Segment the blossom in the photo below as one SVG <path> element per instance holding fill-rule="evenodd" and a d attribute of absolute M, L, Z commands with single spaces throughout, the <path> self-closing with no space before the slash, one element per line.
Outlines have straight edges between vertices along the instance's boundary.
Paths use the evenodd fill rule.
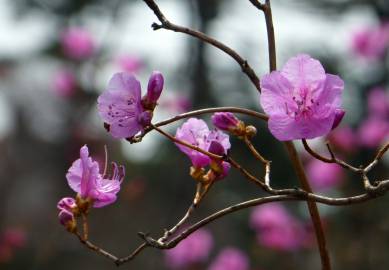
<path fill-rule="evenodd" d="M 122 55 L 118 57 L 117 56 L 116 62 L 117 64 L 123 71 L 131 73 L 135 73 L 139 71 L 143 66 L 144 65 L 143 61 L 139 58 L 135 56 L 127 55 Z"/>
<path fill-rule="evenodd" d="M 370 116 L 364 121 L 362 123 L 359 127 L 358 131 L 358 135 L 359 143 L 363 146 L 370 148 L 374 148 L 381 145 L 389 136 L 389 120 L 379 117 Z"/>
<path fill-rule="evenodd" d="M 361 29 L 354 33 L 352 40 L 352 49 L 355 54 L 368 59 L 378 59 L 383 56 L 389 44 L 389 23 L 384 23 L 379 26 L 369 27 Z"/>
<path fill-rule="evenodd" d="M 144 111 L 141 104 L 141 87 L 139 81 L 134 76 L 127 73 L 115 73 L 109 82 L 107 90 L 98 97 L 98 108 L 99 114 L 105 123 L 109 124 L 109 130 L 113 137 L 118 138 L 125 138 L 132 137 L 140 131 L 143 130 L 143 126 L 141 122 L 142 118 L 142 114 Z"/>
<path fill-rule="evenodd" d="M 380 87 L 376 87 L 369 91 L 367 98 L 367 103 L 369 115 L 382 118 L 389 117 L 389 95 L 384 89 Z"/>
<path fill-rule="evenodd" d="M 329 139 L 331 143 L 332 144 L 343 151 L 348 152 L 352 152 L 356 150 L 357 144 L 357 137 L 355 132 L 351 127 L 347 126 L 342 126 L 333 131 L 329 134 Z"/>
<path fill-rule="evenodd" d="M 260 98 L 260 102 L 264 110 L 269 116 L 268 126 L 271 133 L 279 140 L 284 141 L 298 139 L 310 139 L 324 135 L 330 132 L 334 124 L 335 118 L 339 111 L 341 103 L 341 95 L 344 85 L 343 81 L 337 75 L 326 74 L 320 62 L 304 54 L 302 54 L 290 59 L 285 65 L 281 71 L 274 71 L 262 77 L 261 84 L 262 93 Z"/>
<path fill-rule="evenodd" d="M 223 249 L 212 263 L 208 269 L 211 270 L 248 270 L 249 268 L 249 260 L 246 254 L 245 254 L 241 251 L 235 248 L 231 247 L 228 247 Z"/>
<path fill-rule="evenodd" d="M 116 163 L 112 163 L 113 169 L 113 175 L 109 180 L 99 173 L 99 164 L 89 156 L 89 152 L 87 147 L 85 144 L 80 150 L 80 158 L 73 162 L 72 166 L 70 167 L 66 176 L 69 185 L 83 200 L 91 200 L 93 204 L 93 207 L 97 208 L 105 206 L 114 202 L 117 198 L 116 194 L 119 192 L 121 183 L 124 177 L 124 166 L 117 167 Z"/>
<path fill-rule="evenodd" d="M 231 146 L 228 135 L 218 130 L 214 130 L 210 131 L 207 125 L 203 120 L 195 118 L 189 118 L 176 132 L 176 138 L 198 147 L 206 151 L 208 151 L 211 144 L 214 141 L 218 142 L 223 149 L 223 154 L 227 154 L 227 151 Z M 180 150 L 184 153 L 191 159 L 193 166 L 198 167 L 204 167 L 208 165 L 212 160 L 206 155 L 197 151 L 180 144 L 176 143 Z"/>
<path fill-rule="evenodd" d="M 61 97 L 68 97 L 72 96 L 75 92 L 77 86 L 76 79 L 76 78 L 74 74 L 68 70 L 60 70 L 54 75 L 53 84 L 53 89 L 55 93 L 56 94 Z"/>
<path fill-rule="evenodd" d="M 61 36 L 61 43 L 64 54 L 69 57 L 76 60 L 81 60 L 85 59 L 89 57 L 94 53 L 95 49 L 95 43 L 90 33 L 86 30 L 82 28 L 74 27 L 73 28 L 69 28 L 64 31 Z"/>
<path fill-rule="evenodd" d="M 256 207 L 251 215 L 250 221 L 251 227 L 257 231 L 257 239 L 259 243 L 266 247 L 281 250 L 289 251 L 297 249 L 303 246 L 307 238 L 307 234 L 304 230 L 303 226 L 299 221 L 289 214 L 285 208 L 280 203 L 273 203 Z"/>
<path fill-rule="evenodd" d="M 213 246 L 213 239 L 211 233 L 205 229 L 199 229 L 188 237 L 180 242 L 177 246 L 172 249 L 168 250 L 164 253 L 165 255 L 165 260 L 167 265 L 172 268 L 177 269 L 183 268 L 192 264 L 200 263 L 206 260 Z"/>
<path fill-rule="evenodd" d="M 330 163 L 326 163 L 316 159 L 311 159 L 307 166 L 307 175 L 312 184 L 313 189 L 322 190 L 331 188 L 338 185 L 342 181 L 344 176 L 342 168 L 337 164 Z"/>

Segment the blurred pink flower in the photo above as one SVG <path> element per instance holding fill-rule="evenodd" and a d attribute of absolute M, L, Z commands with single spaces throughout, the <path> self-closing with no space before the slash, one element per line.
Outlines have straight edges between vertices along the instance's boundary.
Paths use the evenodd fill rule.
<path fill-rule="evenodd" d="M 92 200 L 93 207 L 98 208 L 108 205 L 116 201 L 117 196 L 115 195 L 119 192 L 121 184 L 125 174 L 123 166 L 118 167 L 116 163 L 112 163 L 113 169 L 112 176 L 110 179 L 104 178 L 106 176 L 100 175 L 98 163 L 89 156 L 89 152 L 87 147 L 85 144 L 80 150 L 80 158 L 73 162 L 66 175 L 67 180 L 69 185 L 74 191 L 78 193 L 81 198 L 86 200 L 88 199 Z M 68 216 L 66 212 L 67 208 L 61 211 L 66 218 Z"/>
<path fill-rule="evenodd" d="M 385 89 L 381 87 L 377 87 L 369 91 L 368 96 L 367 103 L 369 114 L 369 115 L 377 117 L 385 118 L 389 118 L 389 95 L 385 90 Z"/>
<path fill-rule="evenodd" d="M 302 54 L 288 60 L 281 71 L 274 71 L 262 77 L 261 82 L 262 93 L 260 97 L 260 102 L 264 110 L 269 116 L 268 126 L 272 134 L 279 140 L 284 141 L 298 139 L 311 139 L 328 134 L 333 127 L 336 116 L 341 116 L 338 114 L 341 104 L 341 95 L 344 85 L 343 80 L 336 75 L 326 74 L 321 64 L 318 60 L 312 58 L 308 55 Z"/>
<path fill-rule="evenodd" d="M 307 165 L 306 168 L 307 175 L 312 185 L 313 189 L 318 191 L 332 188 L 337 186 L 341 183 L 344 177 L 343 169 L 339 165 L 335 164 L 326 163 L 316 159 L 312 158 Z"/>
<path fill-rule="evenodd" d="M 258 243 L 266 247 L 278 250 L 291 251 L 298 249 L 305 246 L 308 235 L 304 227 L 299 221 L 289 214 L 285 208 L 280 203 L 272 203 L 270 204 L 262 205 L 255 208 L 251 214 L 250 221 L 251 226 L 257 233 L 257 239 Z"/>
<path fill-rule="evenodd" d="M 216 258 L 210 265 L 208 269 L 209 270 L 248 270 L 249 268 L 249 260 L 246 254 L 239 250 L 235 248 L 231 247 L 227 247 L 222 250 Z"/>
<path fill-rule="evenodd" d="M 69 97 L 76 93 L 77 82 L 76 78 L 74 74 L 68 70 L 63 69 L 63 70 L 58 71 L 54 76 L 53 83 L 53 90 L 55 94 L 61 97 Z"/>
<path fill-rule="evenodd" d="M 174 96 L 169 99 L 166 99 L 160 102 L 160 106 L 169 111 L 176 113 L 180 113 L 188 111 L 192 106 L 190 99 L 186 96 L 179 94 L 175 94 Z"/>
<path fill-rule="evenodd" d="M 389 123 L 388 119 L 384 119 L 379 117 L 372 117 L 367 118 L 359 127 L 358 132 L 358 137 L 360 145 L 370 148 L 375 148 L 379 146 L 383 143 L 389 138 Z"/>
<path fill-rule="evenodd" d="M 95 49 L 95 43 L 91 34 L 85 29 L 77 27 L 72 27 L 65 30 L 61 35 L 61 42 L 63 51 L 66 56 L 73 59 L 78 60 L 83 60 L 88 58 L 94 53 Z"/>
<path fill-rule="evenodd" d="M 358 55 L 367 59 L 378 59 L 383 56 L 389 44 L 389 23 L 384 23 L 377 27 L 368 27 L 355 32 L 352 38 L 352 44 L 351 44 L 353 52 Z"/>
<path fill-rule="evenodd" d="M 24 231 L 20 229 L 16 228 L 7 228 L 0 236 L 0 263 L 5 263 L 11 260 L 14 256 L 15 250 L 21 248 L 23 248 L 26 244 L 26 236 Z"/>
<path fill-rule="evenodd" d="M 131 73 L 135 73 L 139 72 L 144 65 L 143 61 L 139 58 L 135 56 L 127 55 L 122 55 L 118 57 L 117 57 L 116 61 L 117 65 L 122 69 L 120 70 Z"/>
<path fill-rule="evenodd" d="M 221 131 L 217 130 L 210 131 L 207 125 L 203 120 L 195 118 L 189 118 L 176 132 L 176 138 L 198 147 L 204 150 L 208 151 L 210 146 L 213 141 L 216 141 L 223 149 L 225 155 L 228 149 L 230 149 L 231 145 L 229 141 L 229 136 Z M 176 143 L 179 149 L 184 153 L 191 159 L 193 166 L 198 167 L 204 167 L 208 165 L 212 161 L 209 157 L 195 150 L 189 148 L 180 144 Z"/>
<path fill-rule="evenodd" d="M 329 139 L 330 143 L 339 149 L 345 152 L 353 152 L 357 149 L 358 145 L 358 142 L 356 134 L 349 126 L 342 126 L 332 131 L 329 135 Z"/>
<path fill-rule="evenodd" d="M 175 269 L 183 268 L 190 265 L 200 263 L 205 261 L 208 257 L 211 250 L 213 246 L 213 239 L 211 233 L 205 229 L 199 229 L 193 233 L 187 238 L 185 239 L 172 249 L 165 251 L 165 261 L 168 266 Z"/>

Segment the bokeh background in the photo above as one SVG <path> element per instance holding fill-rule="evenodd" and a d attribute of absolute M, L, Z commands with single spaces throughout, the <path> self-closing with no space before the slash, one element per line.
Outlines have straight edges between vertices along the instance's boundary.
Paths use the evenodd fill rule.
<path fill-rule="evenodd" d="M 136 73 L 145 91 L 148 78 L 153 70 L 160 70 L 165 76 L 165 88 L 154 117 L 155 121 L 189 110 L 214 106 L 238 106 L 260 110 L 258 93 L 236 64 L 230 58 L 214 48 L 182 34 L 163 30 L 153 31 L 149 25 L 157 19 L 141 0 L 82 0 L 76 1 L 54 0 L 0 0 L 0 269 L 117 269 L 112 262 L 84 248 L 73 235 L 69 234 L 58 222 L 56 204 L 61 197 L 74 195 L 64 177 L 82 145 L 87 144 L 95 159 L 104 161 L 104 145 L 108 146 L 110 159 L 125 165 L 127 174 L 117 203 L 90 213 L 90 236 L 92 241 L 120 256 L 126 255 L 141 242 L 136 233 L 142 231 L 159 237 L 164 228 L 172 226 L 186 212 L 195 190 L 195 183 L 188 174 L 190 164 L 189 160 L 175 145 L 154 133 L 150 133 L 141 143 L 136 145 L 114 139 L 106 133 L 97 113 L 96 100 L 114 72 L 124 71 Z M 347 112 L 342 124 L 327 137 L 311 142 L 321 152 L 324 140 L 330 140 L 339 155 L 354 164 L 364 164 L 372 158 L 376 149 L 388 139 L 389 129 L 389 58 L 387 54 L 389 46 L 389 3 L 385 0 L 308 0 L 280 1 L 273 2 L 273 10 L 279 66 L 298 53 L 308 53 L 322 62 L 327 72 L 340 75 L 345 80 L 344 107 Z M 133 261 L 122 266 L 123 269 L 231 269 L 238 270 L 295 269 L 319 269 L 319 260 L 305 203 L 289 202 L 267 208 L 248 209 L 223 218 L 209 225 L 191 244 L 181 247 L 184 251 L 168 255 L 164 251 L 148 249 Z M 165 0 L 158 2 L 170 21 L 201 30 L 231 46 L 247 59 L 259 76 L 268 72 L 266 30 L 263 15 L 247 1 L 237 0 Z M 320 207 L 334 269 L 385 270 L 389 268 L 389 218 L 387 207 L 389 200 L 387 196 L 364 204 L 344 207 Z M 315 190 L 330 196 L 345 196 L 363 192 L 362 184 L 357 175 L 312 161 L 302 150 L 302 155 Z M 233 170 L 226 179 L 216 184 L 194 216 L 192 222 L 226 206 L 264 194 Z M 282 144 L 276 141 L 266 129 L 265 124 L 253 119 L 241 118 L 257 127 L 259 133 L 253 142 L 272 163 L 272 184 L 277 187 L 293 187 L 298 185 Z M 75 56 L 64 50 L 64 37 L 69 29 L 79 29 L 87 46 L 83 54 Z M 263 170 L 238 140 L 232 139 L 232 155 L 259 176 Z M 389 155 L 371 174 L 373 180 L 388 178 Z M 227 256 L 236 266 L 215 266 L 226 247 L 236 251 Z M 165 129 L 172 133 L 179 126 L 178 122 Z"/>

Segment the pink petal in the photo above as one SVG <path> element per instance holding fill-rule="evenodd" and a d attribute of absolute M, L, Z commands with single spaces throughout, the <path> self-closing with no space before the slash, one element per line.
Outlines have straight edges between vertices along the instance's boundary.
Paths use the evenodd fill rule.
<path fill-rule="evenodd" d="M 321 64 L 318 60 L 312 58 L 308 55 L 304 54 L 300 54 L 290 59 L 284 66 L 281 73 L 284 77 L 288 79 L 291 84 L 296 88 L 303 88 L 309 86 L 310 90 L 318 89 L 325 79 L 325 72 Z"/>
<path fill-rule="evenodd" d="M 270 115 L 279 114 L 286 114 L 287 108 L 296 109 L 296 105 L 294 101 L 293 103 L 292 96 L 293 87 L 290 83 L 286 78 L 282 76 L 281 72 L 277 71 L 274 71 L 271 73 L 263 76 L 261 80 L 261 86 L 262 92 L 260 98 L 260 102 L 262 107 L 266 113 Z"/>

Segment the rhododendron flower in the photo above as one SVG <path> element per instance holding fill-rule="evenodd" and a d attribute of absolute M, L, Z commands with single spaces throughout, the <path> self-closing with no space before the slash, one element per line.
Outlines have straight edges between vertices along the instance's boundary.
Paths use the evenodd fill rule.
<path fill-rule="evenodd" d="M 163 85 L 163 76 L 158 72 L 153 72 L 149 82 L 149 89 L 144 99 L 153 106 L 143 106 L 141 98 L 141 88 L 140 83 L 133 75 L 124 72 L 114 74 L 114 75 L 109 82 L 107 90 L 98 97 L 98 106 L 99 114 L 103 120 L 109 127 L 108 129 L 114 138 L 131 138 L 139 132 L 144 130 L 144 127 L 150 125 L 153 114 L 153 110 L 156 104 L 158 98 L 161 93 Z M 147 100 L 149 95 L 152 100 Z"/>
<path fill-rule="evenodd" d="M 60 70 L 54 75 L 53 86 L 54 93 L 61 97 L 68 97 L 72 96 L 75 92 L 77 85 L 76 78 L 74 74 L 68 70 Z"/>
<path fill-rule="evenodd" d="M 139 81 L 134 76 L 127 73 L 116 73 L 109 82 L 107 90 L 98 97 L 98 106 L 99 114 L 105 123 L 109 124 L 109 130 L 113 137 L 118 138 L 127 138 L 132 137 L 140 131 L 143 130 L 142 119 L 142 114 L 144 111 L 141 105 L 141 87 Z"/>
<path fill-rule="evenodd" d="M 369 113 L 371 116 L 384 118 L 389 117 L 389 93 L 386 92 L 385 89 L 381 88 L 380 86 L 369 91 L 368 95 L 367 104 Z"/>
<path fill-rule="evenodd" d="M 131 73 L 135 73 L 139 71 L 143 66 L 144 64 L 142 60 L 136 56 L 122 55 L 117 58 L 116 61 L 117 64 L 123 71 Z"/>
<path fill-rule="evenodd" d="M 257 239 L 259 243 L 266 247 L 267 247 L 279 250 L 291 251 L 303 247 L 308 236 L 303 226 L 299 221 L 289 214 L 285 208 L 281 204 L 275 203 L 262 205 L 255 208 L 251 215 L 250 221 L 251 227 L 257 231 Z"/>
<path fill-rule="evenodd" d="M 207 125 L 203 120 L 195 118 L 189 118 L 176 132 L 176 138 L 198 147 L 206 151 L 208 151 L 211 144 L 214 141 L 218 142 L 223 149 L 223 154 L 227 154 L 227 151 L 231 146 L 228 135 L 218 130 L 214 130 L 210 131 Z M 186 154 L 191 160 L 194 167 L 204 167 L 208 165 L 212 161 L 208 156 L 197 151 L 177 143 L 176 144 L 180 150 Z"/>
<path fill-rule="evenodd" d="M 89 57 L 94 53 L 95 47 L 95 43 L 90 33 L 86 30 L 82 28 L 73 27 L 66 30 L 62 33 L 61 38 L 62 49 L 66 56 L 76 60 L 81 60 L 85 59 Z"/>
<path fill-rule="evenodd" d="M 241 251 L 237 249 L 232 247 L 228 247 L 228 248 L 223 249 L 212 263 L 208 269 L 211 270 L 248 270 L 249 268 L 249 260 L 246 254 L 245 254 Z"/>
<path fill-rule="evenodd" d="M 326 163 L 316 159 L 311 159 L 307 165 L 307 175 L 313 187 L 313 189 L 322 190 L 328 189 L 334 187 L 338 185 L 342 182 L 344 176 L 342 168 L 337 164 L 330 163 Z"/>
<path fill-rule="evenodd" d="M 93 207 L 99 208 L 115 202 L 117 197 L 116 195 L 120 189 L 120 185 L 124 177 L 124 166 L 117 167 L 116 163 L 112 163 L 113 167 L 113 176 L 109 179 L 99 173 L 99 164 L 89 156 L 89 152 L 87 147 L 85 144 L 80 150 L 80 158 L 73 162 L 66 176 L 69 185 L 83 200 L 91 200 L 93 204 Z"/>
<path fill-rule="evenodd" d="M 347 152 L 352 152 L 356 150 L 357 142 L 357 137 L 355 131 L 354 131 L 348 126 L 342 126 L 344 127 L 340 127 L 333 131 L 329 134 L 329 139 L 331 143 L 341 150 Z"/>
<path fill-rule="evenodd" d="M 384 23 L 377 27 L 371 27 L 359 30 L 354 35 L 352 39 L 352 48 L 355 54 L 368 59 L 378 59 L 384 55 L 385 51 L 388 47 L 389 43 L 389 23 Z"/>
<path fill-rule="evenodd" d="M 380 117 L 370 117 L 364 121 L 359 127 L 358 131 L 358 135 L 359 143 L 363 146 L 370 148 L 375 148 L 379 146 L 387 140 L 385 139 L 389 139 L 389 121 Z"/>
<path fill-rule="evenodd" d="M 167 265 L 172 268 L 177 269 L 181 269 L 187 266 L 198 263 L 204 262 L 208 257 L 211 250 L 213 246 L 213 240 L 212 236 L 208 230 L 204 229 L 199 229 L 182 241 L 175 247 L 165 252 L 165 260 Z"/>
<path fill-rule="evenodd" d="M 298 139 L 310 139 L 325 135 L 330 132 L 334 124 L 334 120 L 338 113 L 341 105 L 341 95 L 344 85 L 343 81 L 336 75 L 326 74 L 320 62 L 307 55 L 303 54 L 292 58 L 287 62 L 281 71 L 274 71 L 262 77 L 261 82 L 262 93 L 260 97 L 260 102 L 264 110 L 269 116 L 268 126 L 271 133 L 279 140 L 284 141 Z"/>

